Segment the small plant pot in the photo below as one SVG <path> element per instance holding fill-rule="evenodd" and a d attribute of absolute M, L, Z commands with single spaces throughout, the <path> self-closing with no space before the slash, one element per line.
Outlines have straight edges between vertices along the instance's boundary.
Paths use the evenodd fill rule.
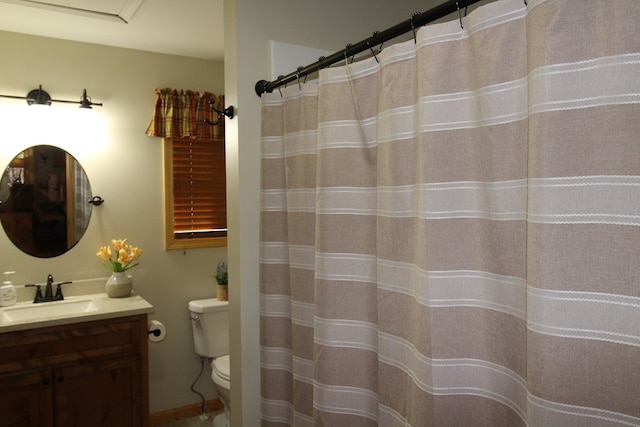
<path fill-rule="evenodd" d="M 228 301 L 228 285 L 217 285 L 217 297 L 218 301 Z"/>

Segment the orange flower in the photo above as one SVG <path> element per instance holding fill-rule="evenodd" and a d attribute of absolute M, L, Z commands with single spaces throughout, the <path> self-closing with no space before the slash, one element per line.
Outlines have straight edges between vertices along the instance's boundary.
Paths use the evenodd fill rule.
<path fill-rule="evenodd" d="M 96 254 L 98 257 L 106 261 L 111 259 L 112 254 L 111 250 L 108 246 L 104 246 L 99 248 L 99 250 Z"/>
<path fill-rule="evenodd" d="M 128 239 L 113 239 L 111 242 L 111 244 L 115 250 L 117 252 L 126 247 L 126 240 Z"/>
<path fill-rule="evenodd" d="M 142 249 L 125 244 L 127 239 L 114 239 L 110 242 L 114 250 L 113 252 L 110 247 L 106 246 L 100 247 L 96 255 L 100 258 L 108 262 L 105 266 L 114 272 L 122 272 L 132 268 L 138 265 L 138 263 L 131 263 L 142 255 Z M 116 255 L 113 260 L 114 251 Z"/>

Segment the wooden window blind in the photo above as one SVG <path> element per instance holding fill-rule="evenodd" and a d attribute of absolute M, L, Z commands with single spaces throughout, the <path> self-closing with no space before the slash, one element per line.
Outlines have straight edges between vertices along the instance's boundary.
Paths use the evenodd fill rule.
<path fill-rule="evenodd" d="M 166 188 L 165 198 L 170 199 L 166 206 L 167 248 L 201 247 L 226 245 L 227 226 L 226 221 L 226 193 L 225 148 L 224 139 L 211 139 L 169 138 L 165 142 L 165 173 L 171 175 L 164 180 L 169 183 L 171 188 Z"/>

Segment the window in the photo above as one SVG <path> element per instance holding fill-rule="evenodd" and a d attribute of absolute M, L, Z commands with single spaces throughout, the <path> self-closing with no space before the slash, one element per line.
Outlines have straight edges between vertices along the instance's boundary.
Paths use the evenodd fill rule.
<path fill-rule="evenodd" d="M 225 149 L 224 139 L 164 138 L 165 197 L 165 249 L 178 249 L 223 246 L 227 245 L 226 206 Z"/>

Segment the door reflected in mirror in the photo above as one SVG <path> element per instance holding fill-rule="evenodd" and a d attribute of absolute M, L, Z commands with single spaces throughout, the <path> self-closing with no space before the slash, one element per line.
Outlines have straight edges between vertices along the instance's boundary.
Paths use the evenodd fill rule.
<path fill-rule="evenodd" d="M 5 232 L 14 245 L 29 255 L 41 258 L 54 257 L 63 254 L 76 245 L 82 237 L 88 226 L 91 214 L 91 205 L 87 202 L 92 196 L 88 178 L 79 162 L 63 149 L 48 145 L 41 145 L 28 148 L 14 157 L 6 167 L 0 181 L 0 221 Z"/>

